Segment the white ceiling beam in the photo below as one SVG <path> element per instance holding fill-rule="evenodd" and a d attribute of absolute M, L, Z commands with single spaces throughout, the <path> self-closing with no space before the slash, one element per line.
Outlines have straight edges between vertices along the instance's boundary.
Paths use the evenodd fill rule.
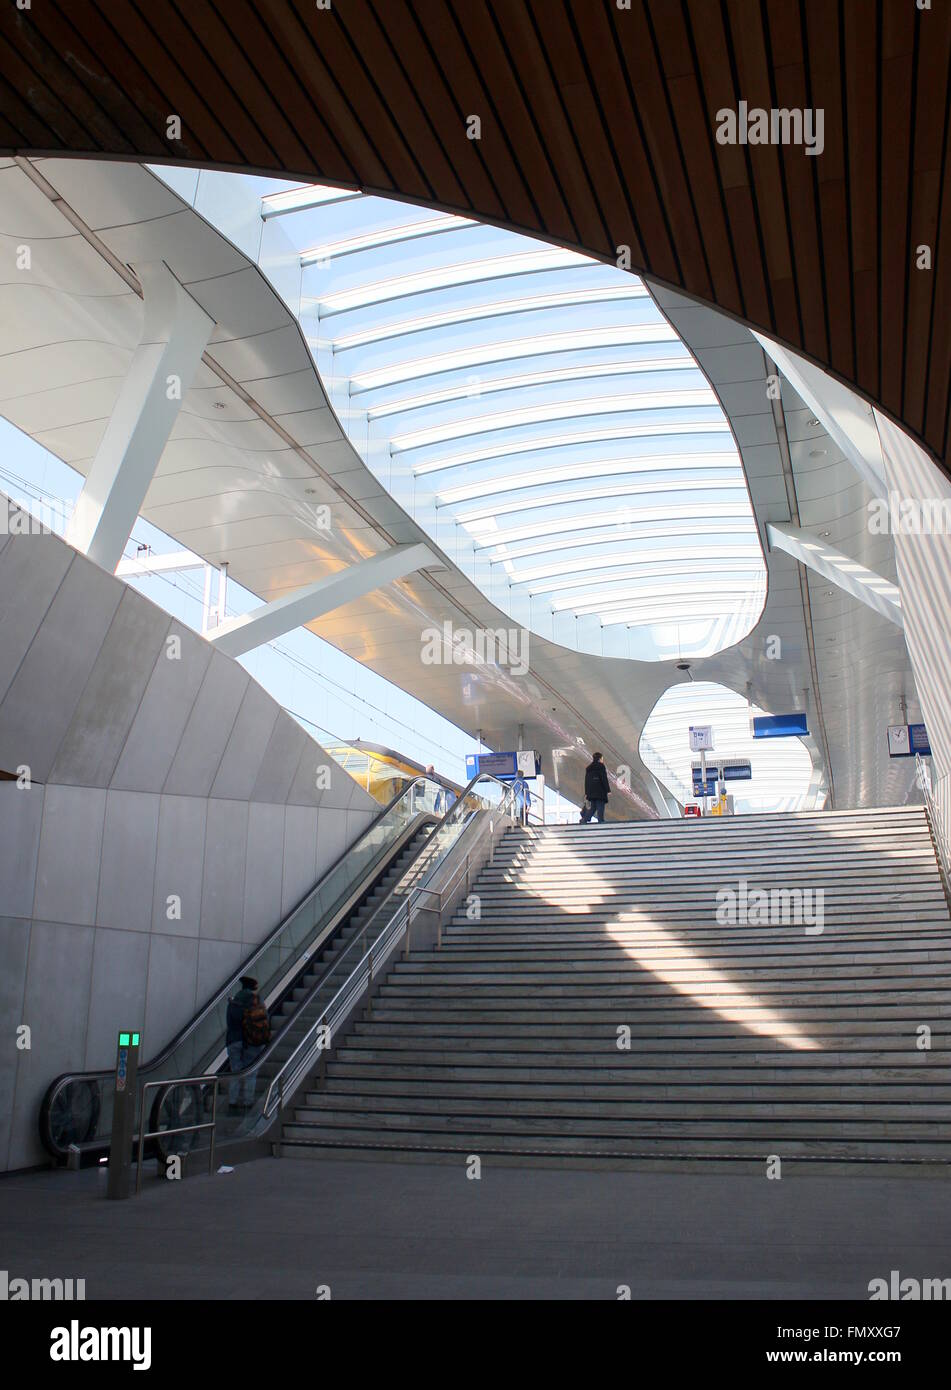
<path fill-rule="evenodd" d="M 423 542 L 394 547 L 245 614 L 227 620 L 209 635 L 209 640 L 218 648 L 234 658 L 240 656 L 375 590 L 420 569 L 433 567 L 444 568 L 443 563 Z"/>
<path fill-rule="evenodd" d="M 824 578 L 901 628 L 904 627 L 899 590 L 896 586 L 873 571 L 821 541 L 811 534 L 786 524 L 768 523 L 767 534 L 771 548 L 781 549 Z"/>
<path fill-rule="evenodd" d="M 136 521 L 165 446 L 215 324 L 163 262 L 146 262 L 135 268 L 143 288 L 144 322 L 140 339 L 66 530 L 66 540 L 109 572 L 115 571 Z"/>
<path fill-rule="evenodd" d="M 263 221 L 281 216 L 354 199 L 364 196 L 359 190 L 353 190 L 310 185 L 289 190 L 262 198 L 260 214 Z"/>
<path fill-rule="evenodd" d="M 753 332 L 759 343 L 875 496 L 884 497 L 888 491 L 880 437 L 871 408 L 855 393 L 803 358 L 758 332 Z"/>

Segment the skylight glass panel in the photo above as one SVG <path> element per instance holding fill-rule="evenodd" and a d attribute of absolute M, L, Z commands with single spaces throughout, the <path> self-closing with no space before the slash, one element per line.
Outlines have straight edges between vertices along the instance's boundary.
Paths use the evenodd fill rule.
<path fill-rule="evenodd" d="M 301 322 L 335 411 L 367 465 L 477 583 L 491 567 L 491 601 L 500 607 L 528 599 L 536 622 L 558 617 L 560 639 L 572 641 L 566 620 L 576 616 L 580 648 L 600 652 L 598 628 L 632 633 L 628 648 L 613 637 L 608 650 L 652 659 L 707 654 L 738 641 L 755 625 L 765 599 L 766 571 L 742 466 L 723 410 L 696 362 L 637 277 L 608 263 L 453 215 L 370 196 L 349 198 L 340 190 L 289 190 L 266 202 L 301 250 Z"/>
<path fill-rule="evenodd" d="M 454 352 L 414 358 L 374 371 L 358 372 L 350 377 L 351 396 L 404 381 L 415 381 L 427 376 L 498 362 L 506 362 L 553 353 L 579 353 L 591 348 L 626 347 L 642 343 L 654 348 L 663 343 L 680 343 L 670 325 L 650 323 L 579 330 L 556 334 L 540 334 L 525 338 L 511 338 L 511 326 L 505 325 L 506 336 L 468 346 Z M 689 353 L 683 352 L 674 360 L 695 363 Z"/>

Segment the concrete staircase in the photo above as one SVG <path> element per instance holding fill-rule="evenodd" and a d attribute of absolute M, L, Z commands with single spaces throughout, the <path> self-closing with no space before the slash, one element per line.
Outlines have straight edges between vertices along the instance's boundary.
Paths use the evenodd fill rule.
<path fill-rule="evenodd" d="M 399 960 L 374 998 L 372 1015 L 357 1023 L 329 1061 L 324 1086 L 305 1086 L 283 1130 L 285 1155 L 507 1155 L 511 1161 L 758 1160 L 775 1153 L 786 1159 L 937 1162 L 951 1161 L 951 921 L 923 808 L 881 810 L 519 829 L 509 832 L 473 888 L 482 909 L 478 921 L 460 911 L 443 935 L 443 948 Z M 824 922 L 816 930 L 817 899 L 775 898 L 762 922 L 754 889 L 822 890 Z M 921 1027 L 931 1028 L 931 1050 L 917 1047 Z"/>

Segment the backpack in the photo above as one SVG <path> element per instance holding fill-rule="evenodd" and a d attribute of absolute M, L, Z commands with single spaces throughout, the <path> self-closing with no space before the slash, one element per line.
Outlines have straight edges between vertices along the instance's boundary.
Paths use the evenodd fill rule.
<path fill-rule="evenodd" d="M 244 1011 L 242 1019 L 242 1031 L 244 1043 L 249 1046 L 264 1046 L 270 1039 L 271 1029 L 267 1010 L 256 995 L 254 1001 Z"/>

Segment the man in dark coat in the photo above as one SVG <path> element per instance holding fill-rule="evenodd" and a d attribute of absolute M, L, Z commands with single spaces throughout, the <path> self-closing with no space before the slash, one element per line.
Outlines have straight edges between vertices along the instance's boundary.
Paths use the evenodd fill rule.
<path fill-rule="evenodd" d="M 582 812 L 582 819 L 586 822 L 596 819 L 604 824 L 606 805 L 609 795 L 609 784 L 607 772 L 600 752 L 594 752 L 592 761 L 586 769 L 584 789 L 585 797 L 591 808 Z"/>

